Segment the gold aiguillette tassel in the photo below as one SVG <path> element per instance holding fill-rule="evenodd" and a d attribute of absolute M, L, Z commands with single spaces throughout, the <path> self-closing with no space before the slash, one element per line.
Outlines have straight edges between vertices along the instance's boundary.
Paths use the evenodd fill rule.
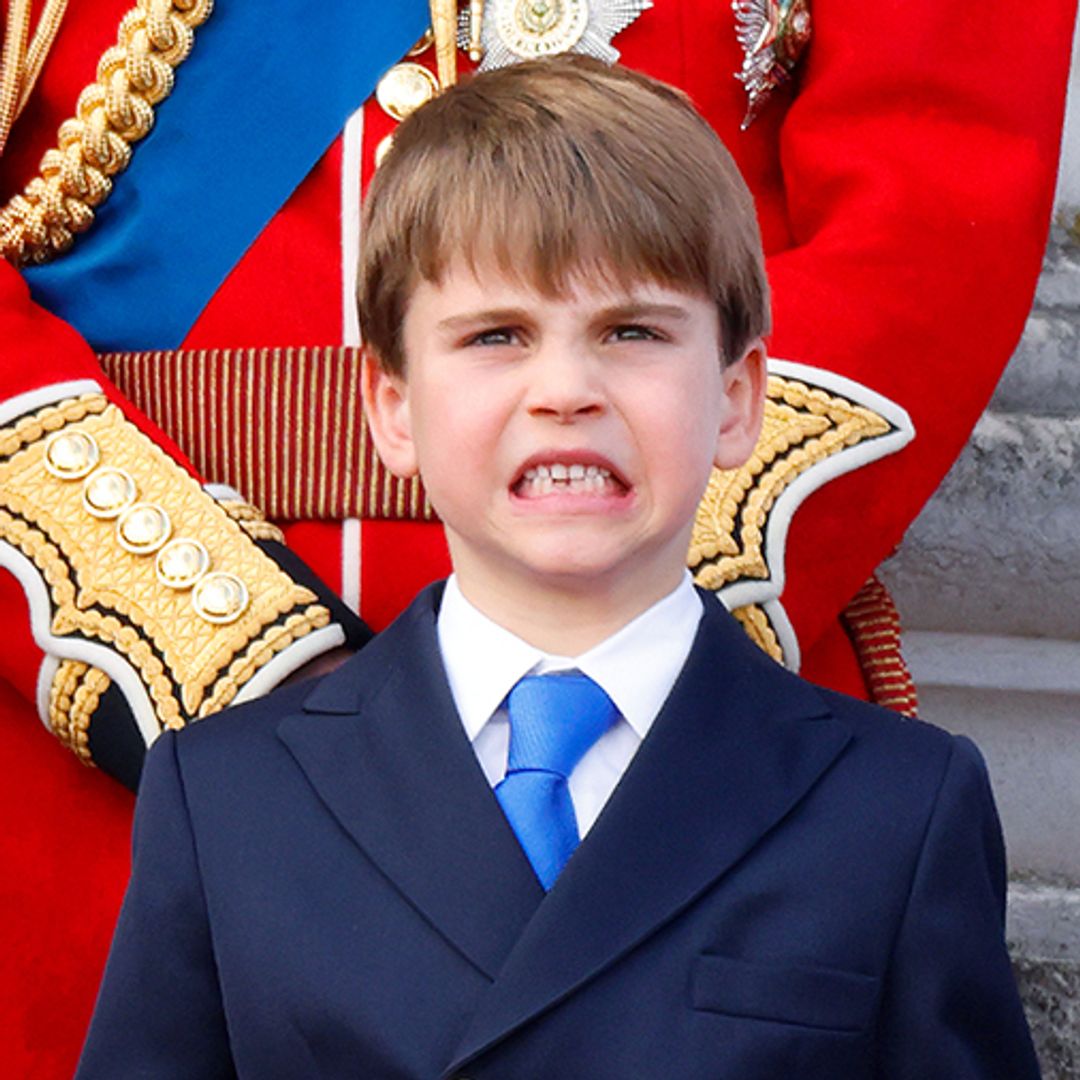
<path fill-rule="evenodd" d="M 430 0 L 431 22 L 435 45 L 438 77 L 440 86 L 445 89 L 455 84 L 457 79 L 457 0 Z"/>
<path fill-rule="evenodd" d="M 479 63 L 483 59 L 482 31 L 484 0 L 470 0 L 469 31 L 469 57 L 475 63 Z"/>

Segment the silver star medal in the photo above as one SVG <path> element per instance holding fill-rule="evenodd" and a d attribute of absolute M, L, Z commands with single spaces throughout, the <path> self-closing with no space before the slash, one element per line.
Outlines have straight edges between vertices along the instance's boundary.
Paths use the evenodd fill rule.
<path fill-rule="evenodd" d="M 568 52 L 585 53 L 612 65 L 621 54 L 611 44 L 612 37 L 630 25 L 644 11 L 652 7 L 652 0 L 510 0 L 487 0 L 484 10 L 481 34 L 483 57 L 478 69 L 482 71 L 502 67 L 522 61 Z M 463 48 L 468 48 L 469 36 L 468 12 L 463 12 L 459 40 Z"/>

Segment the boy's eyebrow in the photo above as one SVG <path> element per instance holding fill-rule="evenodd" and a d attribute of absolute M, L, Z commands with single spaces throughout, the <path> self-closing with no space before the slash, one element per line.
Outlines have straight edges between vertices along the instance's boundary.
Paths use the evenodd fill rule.
<path fill-rule="evenodd" d="M 685 321 L 690 317 L 688 310 L 679 304 L 643 301 L 630 301 L 604 309 L 600 314 L 600 318 L 605 321 L 630 321 L 643 318 L 664 318 Z"/>
<path fill-rule="evenodd" d="M 447 317 L 436 324 L 439 330 L 454 330 L 472 325 L 476 323 L 517 323 L 527 318 L 527 313 L 521 308 L 506 307 L 472 311 Z"/>
<path fill-rule="evenodd" d="M 626 301 L 601 309 L 596 316 L 596 321 L 631 321 L 644 318 L 664 318 L 685 322 L 690 316 L 688 310 L 679 304 L 643 301 Z M 529 318 L 527 311 L 521 308 L 506 307 L 480 310 L 450 316 L 438 322 L 437 329 L 451 331 L 478 323 L 518 323 Z"/>

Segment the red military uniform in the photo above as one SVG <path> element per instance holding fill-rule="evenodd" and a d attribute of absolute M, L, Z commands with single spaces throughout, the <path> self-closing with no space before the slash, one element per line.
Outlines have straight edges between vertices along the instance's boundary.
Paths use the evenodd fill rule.
<path fill-rule="evenodd" d="M 1045 3 L 1036 19 L 998 8 L 814 0 L 812 39 L 792 82 L 780 88 L 745 132 L 746 92 L 734 77 L 744 60 L 731 8 L 705 0 L 659 0 L 613 40 L 626 63 L 684 88 L 725 140 L 757 197 L 773 295 L 772 356 L 844 376 L 899 405 L 912 419 L 916 437 L 901 451 L 832 479 L 797 507 L 787 534 L 783 610 L 792 623 L 808 677 L 858 692 L 859 672 L 838 615 L 900 538 L 959 451 L 1020 335 L 1041 260 L 1053 189 L 1074 7 L 1072 0 Z M 32 715 L 41 652 L 30 641 L 21 591 L 10 578 L 1 583 L 6 625 L 0 747 L 7 769 L 0 799 L 4 820 L 4 970 L 0 1039 L 12 1076 L 58 1076 L 69 1072 L 77 1055 L 126 877 L 131 798 L 123 789 L 66 755 Z M 356 167 L 369 177 L 377 146 L 396 121 L 371 101 L 321 157 L 233 269 L 185 335 L 185 349 L 358 344 L 348 298 L 355 243 Z M 449 569 L 440 529 L 431 522 L 366 520 L 357 525 L 294 523 L 285 528 L 291 544 L 378 629 L 400 610 L 418 587 Z M 12 134 L 0 171 L 4 199 L 29 180 L 108 46 L 131 0 L 72 4 L 37 88 Z M 0 262 L 0 403 L 49 384 L 102 375 L 94 349 L 69 327 L 33 304 L 18 273 Z M 165 435 L 145 424 L 174 455 L 183 424 Z M 185 93 L 181 64 L 173 96 Z M 270 83 L 247 92 L 274 93 Z"/>

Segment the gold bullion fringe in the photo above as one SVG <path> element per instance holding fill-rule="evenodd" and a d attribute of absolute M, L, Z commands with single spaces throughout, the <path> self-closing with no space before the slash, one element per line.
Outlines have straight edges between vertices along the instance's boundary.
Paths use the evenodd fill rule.
<path fill-rule="evenodd" d="M 60 663 L 50 687 L 49 704 L 49 723 L 53 732 L 85 765 L 94 766 L 89 746 L 89 727 L 101 697 L 112 683 L 106 673 L 81 661 L 65 660 Z"/>
<path fill-rule="evenodd" d="M 843 612 L 841 618 L 852 640 L 872 701 L 907 716 L 917 716 L 918 704 L 916 687 L 902 654 L 900 645 L 901 629 L 899 614 L 885 584 L 873 574 Z"/>
<path fill-rule="evenodd" d="M 124 170 L 130 162 L 133 144 L 144 138 L 154 124 L 154 108 L 170 95 L 174 82 L 174 70 L 191 52 L 195 28 L 203 24 L 212 12 L 212 0 L 140 0 L 121 19 L 116 44 L 102 54 L 94 81 L 79 94 L 75 116 L 60 124 L 56 145 L 42 156 L 39 174 L 0 210 L 0 257 L 17 266 L 46 262 L 70 248 L 77 234 L 85 231 L 93 222 L 96 210 L 112 192 L 112 177 Z"/>

